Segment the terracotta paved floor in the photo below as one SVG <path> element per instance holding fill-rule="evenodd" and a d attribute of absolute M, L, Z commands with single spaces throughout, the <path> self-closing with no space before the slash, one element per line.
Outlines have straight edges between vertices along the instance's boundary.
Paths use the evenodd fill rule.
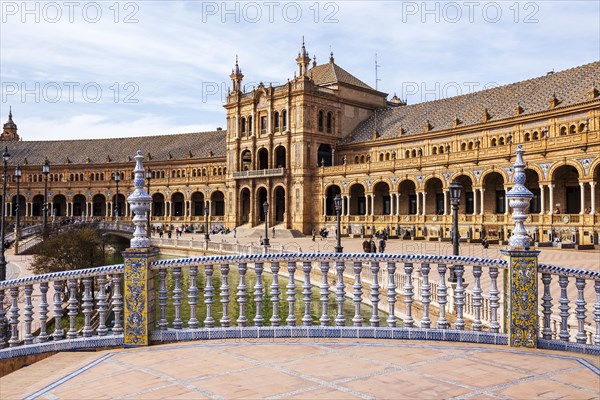
<path fill-rule="evenodd" d="M 138 349 L 118 349 L 99 352 L 60 353 L 0 379 L 0 398 L 83 399 L 122 398 L 150 399 L 243 398 L 250 399 L 275 398 L 331 399 L 364 398 L 398 399 L 471 398 L 528 399 L 539 398 L 598 399 L 600 395 L 600 358 L 561 352 L 514 350 L 507 347 L 415 341 L 369 341 L 304 339 L 292 341 L 235 341 L 189 342 Z"/>

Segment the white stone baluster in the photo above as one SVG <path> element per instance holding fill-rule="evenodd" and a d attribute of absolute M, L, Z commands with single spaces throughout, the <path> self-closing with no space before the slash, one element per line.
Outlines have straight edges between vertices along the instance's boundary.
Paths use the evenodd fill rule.
<path fill-rule="evenodd" d="M 263 290 L 262 274 L 263 272 L 263 262 L 259 262 L 255 264 L 256 282 L 254 288 L 254 295 L 256 314 L 255 312 L 254 322 L 255 326 L 263 326 L 264 320 L 262 314 Z"/>
<path fill-rule="evenodd" d="M 19 343 L 18 327 L 19 323 L 19 310 L 18 303 L 19 287 L 14 287 L 10 289 L 11 306 L 9 310 L 10 337 L 8 341 L 9 346 L 12 347 L 17 346 Z"/>
<path fill-rule="evenodd" d="M 73 279 L 68 280 L 68 284 L 69 296 L 67 309 L 69 310 L 67 314 L 69 317 L 69 330 L 67 333 L 67 339 L 73 339 L 77 338 L 76 319 L 78 312 L 77 287 L 77 280 Z"/>
<path fill-rule="evenodd" d="M 229 264 L 222 264 L 220 267 L 222 278 L 220 289 L 220 301 L 222 305 L 222 316 L 220 320 L 221 327 L 230 327 L 230 318 L 228 314 L 229 297 L 230 293 L 229 290 L 230 288 L 228 280 L 229 270 Z"/>
<path fill-rule="evenodd" d="M 395 262 L 391 261 L 387 263 L 387 273 L 388 277 L 387 292 L 387 296 L 389 308 L 389 312 L 388 316 L 387 321 L 389 327 L 396 327 L 397 322 L 397 318 L 395 315 L 396 289 L 395 276 L 396 266 Z"/>
<path fill-rule="evenodd" d="M 372 315 L 370 319 L 370 325 L 373 327 L 378 327 L 380 319 L 379 318 L 379 311 L 378 307 L 379 301 L 379 291 L 380 287 L 379 283 L 378 274 L 380 269 L 379 262 L 372 261 L 371 264 L 372 281 L 371 288 Z"/>
<path fill-rule="evenodd" d="M 438 329 L 448 329 L 450 325 L 448 321 L 445 316 L 446 315 L 447 293 L 446 278 L 446 274 L 447 268 L 445 264 L 438 264 L 439 283 L 438 285 L 437 292 L 439 308 L 439 316 L 437 325 Z"/>
<path fill-rule="evenodd" d="M 114 316 L 113 334 L 117 335 L 123 333 L 123 327 L 121 318 L 122 316 L 121 314 L 123 310 L 123 297 L 121 293 L 121 289 L 120 285 L 121 279 L 121 274 L 112 274 L 112 300 Z"/>
<path fill-rule="evenodd" d="M 188 291 L 188 303 L 190 310 L 190 316 L 188 322 L 188 328 L 195 329 L 199 327 L 199 321 L 197 317 L 198 290 L 196 281 L 198 273 L 198 266 L 195 265 L 190 267 L 189 271 L 190 285 Z"/>
<path fill-rule="evenodd" d="M 345 319 L 344 315 L 343 310 L 345 299 L 345 287 L 343 277 L 345 266 L 345 262 L 336 262 L 337 282 L 335 288 L 336 288 L 335 295 L 336 293 L 337 313 L 335 320 L 335 326 L 345 326 Z"/>
<path fill-rule="evenodd" d="M 463 284 L 463 279 L 464 267 L 461 265 L 455 265 L 454 270 L 457 282 L 455 293 L 455 302 L 457 314 L 455 325 L 456 330 L 464 330 L 465 322 L 463 318 L 464 303 L 465 295 L 465 290 Z"/>
<path fill-rule="evenodd" d="M 26 285 L 24 291 L 25 295 L 24 316 L 25 328 L 24 343 L 25 345 L 33 343 L 33 337 L 31 327 L 33 319 L 33 306 L 32 301 L 33 285 Z"/>
<path fill-rule="evenodd" d="M 586 334 L 585 333 L 584 326 L 586 315 L 586 303 L 584 299 L 584 291 L 586 283 L 584 278 L 576 278 L 576 287 L 578 291 L 578 298 L 576 302 L 576 309 L 575 307 L 577 321 L 578 325 L 578 332 L 576 336 L 576 342 L 581 344 L 585 344 L 587 340 Z"/>
<path fill-rule="evenodd" d="M 247 326 L 248 322 L 246 314 L 246 304 L 248 301 L 248 294 L 246 282 L 247 264 L 245 263 L 240 263 L 238 266 L 238 271 L 240 276 L 240 280 L 237 287 L 237 300 L 239 307 L 239 315 L 237 321 L 238 326 L 245 327 Z"/>
<path fill-rule="evenodd" d="M 303 262 L 304 281 L 302 293 L 303 295 L 304 310 L 304 314 L 302 318 L 302 322 L 304 326 L 308 326 L 312 325 L 312 318 L 310 314 L 310 309 L 312 298 L 312 288 L 310 279 L 310 275 L 312 268 L 311 262 L 307 262 Z"/>
<path fill-rule="evenodd" d="M 329 266 L 329 262 L 324 262 L 324 261 L 320 263 L 320 268 L 322 276 L 322 281 L 320 287 L 320 293 L 321 311 L 320 322 L 321 326 L 328 326 L 330 322 L 330 318 L 328 314 L 329 290 L 328 276 Z"/>
<path fill-rule="evenodd" d="M 174 281 L 174 285 L 172 293 L 173 303 L 174 312 L 175 312 L 173 323 L 173 329 L 182 329 L 183 325 L 183 322 L 181 318 L 181 307 L 183 295 L 182 296 L 183 291 L 181 288 L 181 274 L 182 272 L 181 267 L 175 267 L 172 274 Z"/>
<path fill-rule="evenodd" d="M 286 291 L 288 306 L 288 316 L 286 320 L 288 326 L 296 326 L 295 306 L 296 300 L 296 287 L 295 278 L 296 266 L 296 262 L 288 262 L 288 273 L 289 277 L 288 279 L 288 283 L 286 287 L 287 291 Z"/>
<path fill-rule="evenodd" d="M 280 293 L 279 275 L 278 275 L 280 268 L 279 262 L 272 262 L 271 265 L 272 279 L 272 283 L 270 287 L 271 291 L 271 296 L 272 308 L 273 312 L 271 318 L 270 317 L 271 326 L 280 326 L 281 319 L 279 315 Z"/>
<path fill-rule="evenodd" d="M 491 310 L 490 325 L 490 333 L 499 333 L 500 327 L 498 320 L 498 310 L 500 307 L 499 296 L 499 292 L 497 284 L 497 279 L 499 275 L 498 268 L 494 267 L 489 267 L 489 274 L 491 282 L 490 295 L 489 301 L 490 305 L 489 306 Z"/>
<path fill-rule="evenodd" d="M 481 287 L 480 280 L 482 273 L 482 266 L 473 266 L 474 285 L 473 292 L 473 314 L 474 318 L 473 322 L 472 327 L 474 331 L 481 331 L 482 329 L 481 312 L 483 301 L 482 291 Z"/>
<path fill-rule="evenodd" d="M 103 336 L 107 335 L 108 329 L 106 325 L 107 312 L 108 308 L 106 289 L 106 275 L 101 275 L 97 277 L 98 289 L 98 293 L 96 297 L 97 301 L 98 322 L 98 326 L 96 331 L 99 336 Z"/>
<path fill-rule="evenodd" d="M 159 271 L 159 281 L 158 302 L 160 310 L 160 318 L 158 324 L 160 330 L 166 330 L 168 326 L 168 322 L 166 318 L 166 314 L 167 300 L 168 298 L 167 293 L 166 282 L 167 270 L 162 267 Z"/>
<path fill-rule="evenodd" d="M 548 340 L 552 339 L 551 319 L 552 311 L 552 298 L 550 290 L 551 278 L 551 274 L 546 273 L 542 273 L 542 277 L 541 279 L 544 287 L 543 291 L 542 302 L 543 326 L 542 331 L 542 338 Z"/>
<path fill-rule="evenodd" d="M 405 306 L 405 312 L 406 316 L 404 320 L 404 326 L 408 328 L 414 327 L 414 320 L 412 316 L 413 290 L 412 280 L 413 264 L 411 263 L 405 263 L 404 266 L 405 274 L 406 278 L 406 282 L 404 286 L 404 292 L 405 300 L 404 298 Z"/>
<path fill-rule="evenodd" d="M 421 266 L 422 283 L 421 286 L 421 298 L 423 306 L 423 316 L 421 322 L 421 328 L 431 328 L 431 321 L 429 316 L 430 312 L 431 294 L 431 287 L 429 283 L 429 277 L 430 267 L 429 263 L 422 263 Z"/>
<path fill-rule="evenodd" d="M 354 309 L 353 326 L 362 326 L 363 321 L 363 317 L 361 316 L 362 290 L 361 276 L 363 264 L 359 261 L 355 261 L 353 264 L 353 269 L 355 277 L 353 288 L 353 295 Z"/>
<path fill-rule="evenodd" d="M 41 344 L 48 340 L 47 326 L 48 315 L 48 308 L 47 295 L 49 284 L 46 282 L 40 284 L 40 299 L 39 312 L 40 328 L 40 332 L 38 336 L 38 340 Z M 2 304 L 2 299 L 0 299 L 0 304 Z"/>
<path fill-rule="evenodd" d="M 596 326 L 594 338 L 594 344 L 600 347 L 600 280 L 595 281 L 595 289 L 596 297 L 594 307 L 594 319 Z"/>
<path fill-rule="evenodd" d="M 212 279 L 214 270 L 213 265 L 206 265 L 205 270 L 206 280 L 204 292 L 204 301 L 206 308 L 206 316 L 204 322 L 205 328 L 213 328 L 215 320 L 212 315 L 212 309 L 214 293 L 214 288 L 212 283 Z"/>
<path fill-rule="evenodd" d="M 561 289 L 561 296 L 559 300 L 559 306 L 561 321 L 559 337 L 561 341 L 569 342 L 569 333 L 568 329 L 567 320 L 569 316 L 569 301 L 567 295 L 568 277 L 564 276 L 559 276 L 559 285 Z"/>
<path fill-rule="evenodd" d="M 53 284 L 54 291 L 53 312 L 54 324 L 55 328 L 52 336 L 54 341 L 56 341 L 64 338 L 65 333 L 63 327 L 62 329 L 61 320 L 63 316 L 63 299 L 64 281 L 55 281 Z"/>
<path fill-rule="evenodd" d="M 84 286 L 84 292 L 82 300 L 83 301 L 82 305 L 84 317 L 84 327 L 82 331 L 83 337 L 91 337 L 93 333 L 93 330 L 91 326 L 91 319 L 93 312 L 92 282 L 94 280 L 90 277 L 82 279 Z"/>

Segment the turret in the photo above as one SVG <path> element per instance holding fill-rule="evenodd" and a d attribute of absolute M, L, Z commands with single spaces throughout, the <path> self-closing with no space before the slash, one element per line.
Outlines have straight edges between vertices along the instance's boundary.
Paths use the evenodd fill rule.
<path fill-rule="evenodd" d="M 12 110 L 10 107 L 9 112 L 8 120 L 3 126 L 3 131 L 0 140 L 7 141 L 19 141 L 20 139 L 17 133 L 17 125 L 13 122 L 12 115 Z"/>
<path fill-rule="evenodd" d="M 298 67 L 298 74 L 299 76 L 303 76 L 307 73 L 310 61 L 310 58 L 308 53 L 306 50 L 304 41 L 304 37 L 303 36 L 302 42 L 302 46 L 300 51 L 296 60 Z"/>
<path fill-rule="evenodd" d="M 236 60 L 234 69 L 232 69 L 232 73 L 231 73 L 230 77 L 232 81 L 232 92 L 241 92 L 241 84 L 244 76 L 238 64 L 238 57 L 236 54 Z"/>

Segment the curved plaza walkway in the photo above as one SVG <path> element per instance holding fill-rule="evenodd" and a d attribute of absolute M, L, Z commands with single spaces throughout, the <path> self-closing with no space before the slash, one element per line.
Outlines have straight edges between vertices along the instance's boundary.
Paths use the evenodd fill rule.
<path fill-rule="evenodd" d="M 189 342 L 134 349 L 118 349 L 95 352 L 73 352 L 57 354 L 0 379 L 0 398 L 77 399 L 131 398 L 136 399 L 198 399 L 210 398 L 261 399 L 265 398 L 336 399 L 436 399 L 440 398 L 553 399 L 597 399 L 600 395 L 600 358 L 569 353 L 532 350 L 519 350 L 496 346 L 418 341 L 370 341 L 301 339 L 293 341 L 280 340 Z"/>

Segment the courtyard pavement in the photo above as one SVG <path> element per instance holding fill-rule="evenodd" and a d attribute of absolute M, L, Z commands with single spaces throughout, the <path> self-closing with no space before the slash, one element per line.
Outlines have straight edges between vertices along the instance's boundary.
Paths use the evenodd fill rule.
<path fill-rule="evenodd" d="M 455 398 L 498 399 L 597 399 L 600 395 L 600 358 L 561 352 L 511 349 L 501 346 L 415 341 L 301 339 L 291 340 L 187 342 L 134 349 L 118 349 L 95 352 L 67 352 L 57 354 L 8 375 L 0 379 L 0 399 L 36 398 L 41 399 L 205 399 L 427 399 Z"/>

